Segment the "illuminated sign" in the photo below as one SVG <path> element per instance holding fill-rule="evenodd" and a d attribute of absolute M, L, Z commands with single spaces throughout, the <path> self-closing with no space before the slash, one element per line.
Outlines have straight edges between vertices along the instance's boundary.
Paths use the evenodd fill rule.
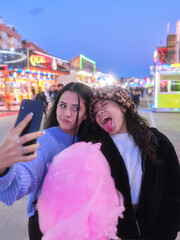
<path fill-rule="evenodd" d="M 42 68 L 50 70 L 55 70 L 59 71 L 68 72 L 70 71 L 69 61 L 46 54 L 36 51 L 30 50 L 26 48 L 20 48 L 18 49 L 0 49 L 0 65 L 3 64 L 8 65 L 9 68 L 13 68 L 23 69 L 29 67 L 33 67 Z"/>
<path fill-rule="evenodd" d="M 31 54 L 29 59 L 30 63 L 31 66 L 36 67 L 44 68 L 49 69 L 57 70 L 57 66 L 56 59 L 51 57 L 47 55 L 35 54 Z"/>
<path fill-rule="evenodd" d="M 158 71 L 161 72 L 165 71 L 166 72 L 178 72 L 179 74 L 180 70 L 180 64 L 178 63 L 170 65 L 165 64 L 163 65 L 158 65 L 157 68 Z"/>
<path fill-rule="evenodd" d="M 30 66 L 41 68 L 56 70 L 61 71 L 70 71 L 69 62 L 59 58 L 54 57 L 50 55 L 46 54 L 36 51 L 30 51 L 29 62 Z"/>
<path fill-rule="evenodd" d="M 32 66 L 35 66 L 39 64 L 44 64 L 46 61 L 44 56 L 36 55 L 32 54 L 30 57 L 30 64 L 31 62 Z"/>
<path fill-rule="evenodd" d="M 27 67 L 27 49 L 25 48 L 22 48 L 18 49 L 0 49 L 0 64 L 5 64 L 9 66 L 11 68 L 23 68 Z"/>
<path fill-rule="evenodd" d="M 174 64 L 170 65 L 175 68 L 180 68 L 180 63 L 176 63 Z"/>

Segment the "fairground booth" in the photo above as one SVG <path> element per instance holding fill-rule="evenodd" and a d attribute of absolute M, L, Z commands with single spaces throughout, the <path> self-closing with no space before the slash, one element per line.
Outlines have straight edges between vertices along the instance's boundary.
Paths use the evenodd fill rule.
<path fill-rule="evenodd" d="M 70 68 L 69 61 L 64 60 L 44 53 L 28 49 L 29 48 L 19 48 L 17 49 L 0 49 L 0 101 L 3 102 L 3 100 L 6 104 L 15 104 L 19 102 L 23 99 L 33 99 L 33 95 L 37 93 L 37 90 L 40 85 L 42 91 L 47 92 L 52 84 L 57 84 L 57 79 L 59 75 L 65 75 L 69 74 Z"/>
<path fill-rule="evenodd" d="M 165 65 L 155 65 L 153 69 L 154 73 L 154 102 L 152 106 L 152 110 L 156 111 L 169 112 L 180 112 L 180 63 L 175 63 L 177 64 Z"/>
<path fill-rule="evenodd" d="M 91 84 L 95 82 L 95 77 L 94 75 L 96 71 L 96 62 L 88 58 L 81 54 L 80 55 L 70 60 L 70 65 L 72 70 L 75 69 L 76 71 L 76 81 L 79 82 L 83 83 L 87 83 Z"/>
<path fill-rule="evenodd" d="M 70 82 L 79 82 L 84 83 L 90 86 L 92 88 L 96 81 L 95 77 L 96 69 L 96 62 L 88 58 L 81 54 L 76 57 L 70 60 L 70 74 L 68 75 L 59 75 L 58 79 L 58 83 L 63 83 L 64 85 Z"/>

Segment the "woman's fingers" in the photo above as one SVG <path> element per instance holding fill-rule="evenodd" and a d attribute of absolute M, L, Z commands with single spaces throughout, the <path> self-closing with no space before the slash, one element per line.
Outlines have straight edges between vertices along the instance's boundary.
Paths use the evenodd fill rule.
<path fill-rule="evenodd" d="M 39 147 L 39 143 L 31 144 L 27 146 L 23 146 L 23 144 L 27 143 L 42 136 L 44 133 L 44 131 L 39 131 L 31 133 L 26 134 L 20 137 L 20 135 L 25 127 L 26 127 L 31 120 L 33 116 L 32 114 L 28 114 L 17 126 L 10 131 L 0 146 L 0 170 L 3 170 L 11 166 L 16 163 L 20 162 L 24 162 L 34 160 L 36 157 L 36 152 Z M 24 154 L 32 153 L 29 155 L 24 155 Z"/>
<path fill-rule="evenodd" d="M 22 146 L 23 144 L 38 138 L 42 136 L 43 134 L 44 136 L 44 131 L 36 131 L 38 132 L 29 133 L 24 135 L 19 138 L 19 141 Z"/>
<path fill-rule="evenodd" d="M 37 155 L 37 153 L 35 150 L 34 152 L 32 151 L 27 150 L 29 151 L 26 150 L 28 149 L 24 150 L 25 147 L 21 146 L 23 147 L 24 154 L 26 151 L 26 154 L 28 153 L 32 153 L 28 155 L 24 155 L 23 154 L 20 150 L 20 153 L 18 157 L 16 157 L 16 162 L 14 163 L 22 162 L 26 162 L 31 161 L 35 159 L 36 159 Z"/>
<path fill-rule="evenodd" d="M 30 113 L 12 130 L 14 134 L 15 135 L 19 136 L 21 134 L 24 129 L 32 119 L 33 115 L 34 114 Z M 26 134 L 19 138 L 19 137 L 17 138 L 16 142 L 20 143 L 21 145 L 27 142 L 31 141 L 40 137 L 45 133 L 42 131 L 38 131 L 36 132 Z"/>
<path fill-rule="evenodd" d="M 15 128 L 12 130 L 14 131 L 18 134 L 20 135 L 21 133 L 28 124 L 32 119 L 33 115 L 33 113 L 29 113 Z"/>
<path fill-rule="evenodd" d="M 37 152 L 36 151 L 31 154 L 29 155 L 22 155 L 19 159 L 20 161 L 18 162 L 26 162 L 31 161 L 35 159 L 36 159 L 37 155 Z"/>
<path fill-rule="evenodd" d="M 39 143 L 34 143 L 36 144 L 32 144 L 28 146 L 21 146 L 21 153 L 22 155 L 26 154 L 33 153 L 39 148 Z"/>

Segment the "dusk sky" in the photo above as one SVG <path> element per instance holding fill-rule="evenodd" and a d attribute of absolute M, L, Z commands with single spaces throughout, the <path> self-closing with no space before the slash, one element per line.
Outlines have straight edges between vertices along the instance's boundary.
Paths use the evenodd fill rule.
<path fill-rule="evenodd" d="M 153 62 L 153 55 L 158 46 L 166 45 L 167 31 L 167 23 L 170 22 L 170 34 L 175 34 L 175 26 L 177 21 L 180 20 L 180 0 L 152 0 L 148 1 L 144 0 L 108 0 L 39 0 L 1 0 L 0 7 L 0 15 L 3 19 L 4 25 L 12 25 L 22 37 L 22 40 L 27 40 L 35 43 L 50 54 L 63 59 L 69 60 L 78 55 L 82 54 L 96 62 L 97 66 L 101 72 L 113 74 L 116 78 L 125 77 L 135 77 L 140 78 L 150 76 L 150 66 Z"/>

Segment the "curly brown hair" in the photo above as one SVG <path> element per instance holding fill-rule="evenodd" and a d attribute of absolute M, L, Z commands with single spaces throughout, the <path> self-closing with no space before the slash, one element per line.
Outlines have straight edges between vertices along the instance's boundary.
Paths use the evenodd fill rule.
<path fill-rule="evenodd" d="M 147 154 L 153 162 L 156 162 L 156 153 L 154 145 L 153 146 L 150 140 L 149 128 L 149 124 L 147 120 L 141 116 L 136 112 L 129 108 L 127 108 L 125 114 L 124 112 L 124 117 L 126 122 L 126 126 L 129 134 L 133 137 L 134 141 L 139 148 L 143 156 Z"/>
<path fill-rule="evenodd" d="M 130 135 L 133 139 L 136 144 L 139 148 L 142 155 L 142 156 L 146 156 L 146 153 L 153 163 L 159 163 L 156 159 L 156 151 L 155 147 L 152 143 L 151 140 L 151 136 L 149 130 L 149 124 L 147 120 L 141 116 L 136 112 L 136 113 L 131 109 L 128 108 L 126 112 L 124 113 L 124 117 L 126 122 L 127 130 Z M 105 141 L 108 134 L 104 129 L 100 128 L 98 124 L 95 121 L 91 122 L 91 126 L 89 127 L 90 131 L 86 136 L 82 136 L 79 141 L 90 141 L 94 143 L 99 142 L 103 143 Z"/>
<path fill-rule="evenodd" d="M 146 155 L 147 154 L 153 162 L 156 162 L 156 154 L 155 147 L 151 142 L 149 131 L 149 124 L 147 120 L 138 114 L 137 110 L 133 101 L 127 91 L 121 87 L 112 85 L 113 86 L 106 86 L 101 88 L 96 91 L 91 99 L 89 104 L 90 106 L 90 113 L 92 124 L 91 137 L 91 141 L 95 142 L 98 141 L 102 141 L 103 143 L 103 138 L 105 138 L 105 133 L 102 132 L 105 130 L 100 129 L 100 127 L 95 122 L 94 109 L 95 103 L 96 103 L 100 100 L 104 99 L 111 100 L 115 101 L 120 107 L 120 110 L 123 110 L 124 117 L 126 122 L 127 130 L 130 135 L 140 150 L 142 155 Z"/>

